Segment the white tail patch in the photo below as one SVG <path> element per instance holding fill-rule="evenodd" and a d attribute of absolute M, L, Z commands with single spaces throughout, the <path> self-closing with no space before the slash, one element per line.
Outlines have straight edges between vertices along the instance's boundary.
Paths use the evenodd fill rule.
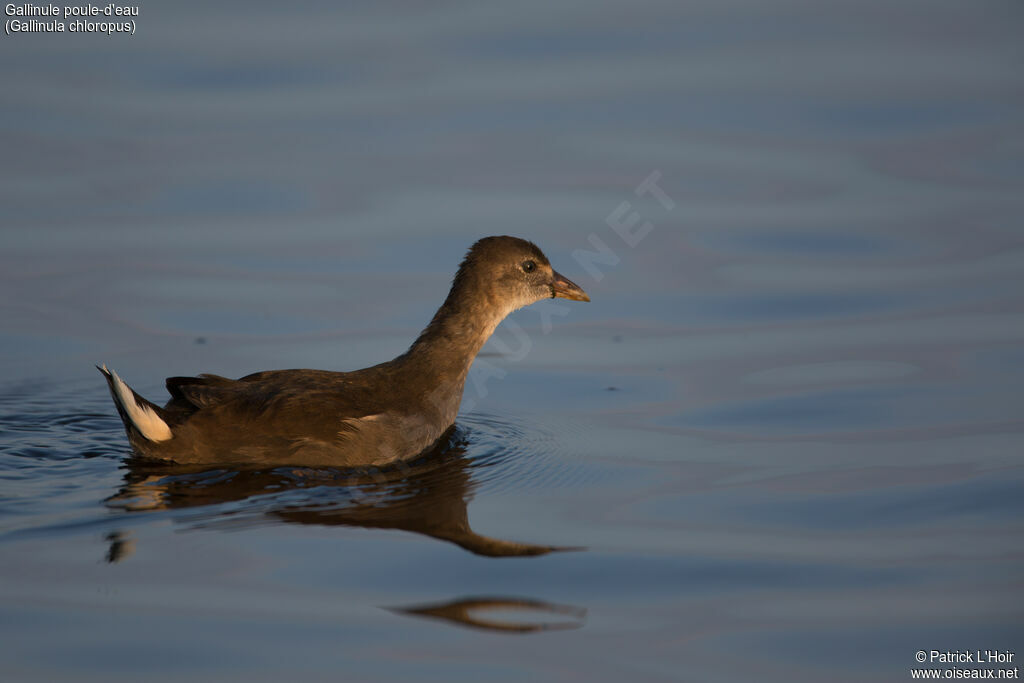
<path fill-rule="evenodd" d="M 154 442 L 159 442 L 171 439 L 173 435 L 169 427 L 150 407 L 138 403 L 132 391 L 113 370 L 108 370 L 113 380 L 113 387 L 118 401 L 125 411 L 134 427 L 147 439 Z M 102 368 L 107 371 L 106 366 Z"/>

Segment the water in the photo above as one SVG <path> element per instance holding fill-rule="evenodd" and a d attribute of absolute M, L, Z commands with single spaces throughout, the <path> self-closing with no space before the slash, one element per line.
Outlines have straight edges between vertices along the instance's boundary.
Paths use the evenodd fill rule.
<path fill-rule="evenodd" d="M 6 162 L 0 170 L 0 679 L 13 681 L 208 680 L 908 680 L 917 650 L 1021 650 L 1024 303 L 1020 7 L 1010 3 L 760 3 L 406 7 L 247 4 L 245 14 L 186 3 L 141 8 L 136 37 L 15 35 L 0 42 L 6 65 L 0 124 Z M 145 467 L 133 461 L 95 362 L 111 365 L 146 397 L 163 400 L 163 377 L 208 371 L 230 376 L 279 367 L 360 368 L 403 352 L 440 302 L 463 250 L 480 235 L 528 236 L 592 296 L 592 304 L 545 303 L 516 313 L 480 356 L 450 442 L 405 472 L 277 469 L 249 472 Z"/>

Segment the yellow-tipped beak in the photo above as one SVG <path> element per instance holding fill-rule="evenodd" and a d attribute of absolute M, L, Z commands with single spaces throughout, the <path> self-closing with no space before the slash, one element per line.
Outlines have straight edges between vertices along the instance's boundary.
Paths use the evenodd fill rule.
<path fill-rule="evenodd" d="M 557 272 L 553 271 L 554 280 L 552 284 L 552 298 L 558 297 L 578 301 L 589 302 L 590 298 L 583 289 L 567 278 Z"/>

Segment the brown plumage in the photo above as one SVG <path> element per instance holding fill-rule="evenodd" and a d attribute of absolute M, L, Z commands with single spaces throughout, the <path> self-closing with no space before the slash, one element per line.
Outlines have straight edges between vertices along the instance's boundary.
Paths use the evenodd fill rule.
<path fill-rule="evenodd" d="M 100 366 L 135 452 L 143 458 L 182 463 L 332 466 L 382 465 L 412 458 L 432 446 L 455 421 L 467 373 L 474 358 L 500 321 L 512 311 L 544 298 L 558 297 L 589 302 L 582 289 L 553 270 L 544 254 L 533 243 L 510 236 L 479 239 L 470 249 L 457 272 L 447 298 L 409 350 L 391 361 L 353 372 L 314 370 L 283 370 L 259 372 L 234 380 L 214 375 L 168 378 L 166 385 L 171 398 L 162 409 L 134 392 L 112 371 Z"/>

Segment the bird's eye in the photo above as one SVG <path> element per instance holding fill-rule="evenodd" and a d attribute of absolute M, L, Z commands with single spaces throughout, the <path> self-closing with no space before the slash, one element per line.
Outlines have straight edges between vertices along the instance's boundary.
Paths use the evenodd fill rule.
<path fill-rule="evenodd" d="M 529 273 L 534 271 L 536 267 L 536 263 L 532 260 L 528 260 L 523 262 L 521 267 L 524 272 Z"/>

